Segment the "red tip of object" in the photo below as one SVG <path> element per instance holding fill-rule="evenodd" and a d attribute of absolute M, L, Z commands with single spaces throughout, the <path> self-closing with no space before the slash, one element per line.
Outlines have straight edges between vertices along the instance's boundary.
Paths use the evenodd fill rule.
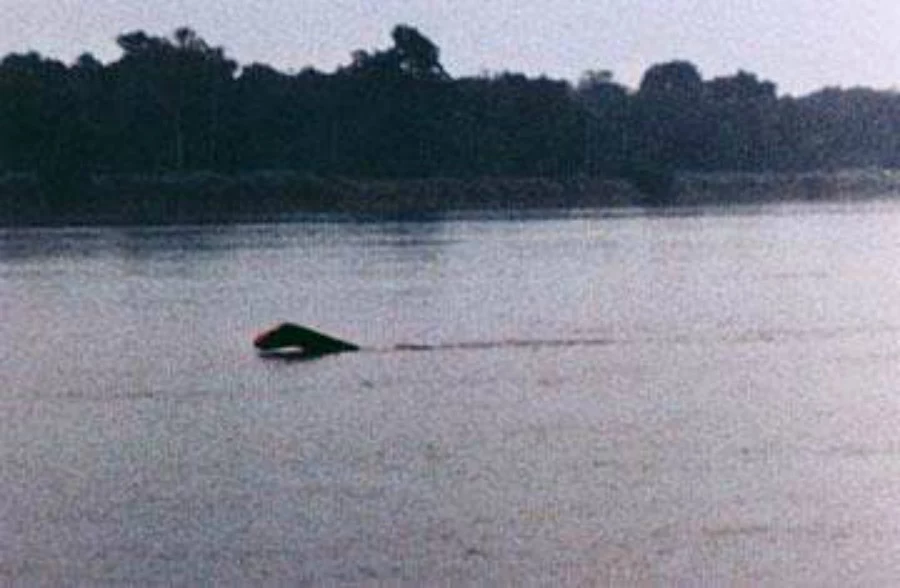
<path fill-rule="evenodd" d="M 260 344 L 263 338 L 267 333 L 263 332 L 258 334 L 254 337 L 253 342 L 254 346 L 259 347 Z"/>

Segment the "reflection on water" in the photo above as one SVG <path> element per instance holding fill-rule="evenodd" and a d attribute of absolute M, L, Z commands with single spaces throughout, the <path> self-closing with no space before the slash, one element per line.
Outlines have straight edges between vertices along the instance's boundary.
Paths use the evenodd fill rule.
<path fill-rule="evenodd" d="M 894 490 L 900 480 L 898 419 L 900 206 L 877 202 L 866 206 L 790 206 L 653 215 L 586 213 L 565 218 L 376 223 L 321 222 L 189 227 L 0 230 L 0 471 L 0 582 L 25 585 L 367 583 L 436 584 L 652 584 L 891 585 L 900 580 L 894 556 L 900 529 Z M 262 361 L 251 347 L 252 336 L 282 319 L 303 323 L 363 344 L 367 351 L 300 363 Z"/>

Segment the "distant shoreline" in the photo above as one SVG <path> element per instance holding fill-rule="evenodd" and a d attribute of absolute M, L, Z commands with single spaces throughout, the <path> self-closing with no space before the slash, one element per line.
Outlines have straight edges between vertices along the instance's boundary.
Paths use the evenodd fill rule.
<path fill-rule="evenodd" d="M 34 174 L 8 174 L 0 178 L 0 226 L 128 224 L 172 224 L 202 222 L 266 221 L 304 215 L 335 215 L 361 219 L 422 218 L 462 212 L 515 212 L 635 207 L 733 205 L 799 201 L 849 201 L 900 196 L 900 170 L 860 169 L 828 172 L 778 173 L 676 173 L 668 194 L 653 199 L 626 180 L 577 177 L 566 179 L 538 178 L 442 178 L 387 180 L 329 178 L 300 172 L 272 171 L 228 175 L 208 172 L 149 175 L 98 175 L 71 192 L 49 193 Z"/>
<path fill-rule="evenodd" d="M 149 175 L 99 175 L 69 192 L 49 193 L 35 175 L 21 174 L 0 177 L 0 225 L 131 224 L 167 224 L 279 219 L 295 215 L 339 215 L 351 218 L 402 218 L 436 216 L 453 211 L 500 211 L 555 210 L 631 206 L 644 196 L 625 180 L 576 178 L 564 180 L 537 178 L 444 178 L 385 180 L 334 178 L 289 171 L 268 171 L 229 175 L 207 172 Z"/>
<path fill-rule="evenodd" d="M 810 201 L 856 201 L 900 196 L 900 170 L 892 169 L 866 168 L 808 172 L 739 172 L 717 173 L 677 173 L 673 189 L 673 206 L 689 206 L 723 204 L 751 204 L 777 202 Z"/>

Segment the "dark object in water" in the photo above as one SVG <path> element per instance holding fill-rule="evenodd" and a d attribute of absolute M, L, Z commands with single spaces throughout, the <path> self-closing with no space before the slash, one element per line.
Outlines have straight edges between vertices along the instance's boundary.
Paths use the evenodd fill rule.
<path fill-rule="evenodd" d="M 254 341 L 254 345 L 262 354 L 266 355 L 299 358 L 313 358 L 322 356 L 327 354 L 360 350 L 357 345 L 335 338 L 302 326 L 290 323 L 283 323 L 258 335 Z"/>
<path fill-rule="evenodd" d="M 355 344 L 329 336 L 309 328 L 291 323 L 282 323 L 258 335 L 253 342 L 262 356 L 287 359 L 314 359 L 325 355 L 349 351 L 357 351 L 362 349 Z M 398 344 L 387 347 L 369 347 L 365 350 L 372 352 L 410 352 L 444 350 L 485 350 L 516 347 L 533 348 L 581 346 L 604 346 L 615 344 L 615 340 L 603 339 L 505 339 L 489 341 L 476 341 L 440 344 L 436 345 L 420 344 Z"/>

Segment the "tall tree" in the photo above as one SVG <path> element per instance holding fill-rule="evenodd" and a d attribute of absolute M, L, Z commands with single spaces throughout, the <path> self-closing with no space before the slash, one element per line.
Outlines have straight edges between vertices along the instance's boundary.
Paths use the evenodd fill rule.
<path fill-rule="evenodd" d="M 781 155 L 781 142 L 776 126 L 778 109 L 775 84 L 767 81 L 761 81 L 753 74 L 739 70 L 735 75 L 715 78 L 704 85 L 704 118 L 707 124 L 706 138 L 704 145 L 703 165 L 708 169 L 743 170 L 760 170 L 777 164 L 777 160 Z"/>
<path fill-rule="evenodd" d="M 615 82 L 612 72 L 608 70 L 585 71 L 576 88 L 576 98 L 585 111 L 584 120 L 584 171 L 590 175 L 604 174 L 609 175 L 620 173 L 628 158 L 631 146 L 627 123 L 630 103 L 628 92 L 625 87 Z"/>
<path fill-rule="evenodd" d="M 173 40 L 149 36 L 140 31 L 125 34 L 116 39 L 123 52 L 122 58 L 110 67 L 119 116 L 119 132 L 124 136 L 133 135 L 137 143 L 131 155 L 132 162 L 148 156 L 161 169 L 183 170 L 192 167 L 213 167 L 217 166 L 222 105 L 237 67 L 235 62 L 225 57 L 223 49 L 210 46 L 188 27 L 176 30 Z"/>
<path fill-rule="evenodd" d="M 695 168 L 702 159 L 702 145 L 705 132 L 701 101 L 703 90 L 702 78 L 694 65 L 684 61 L 674 61 L 652 66 L 643 76 L 632 113 L 631 123 L 637 138 L 637 157 L 645 162 L 670 168 Z"/>

